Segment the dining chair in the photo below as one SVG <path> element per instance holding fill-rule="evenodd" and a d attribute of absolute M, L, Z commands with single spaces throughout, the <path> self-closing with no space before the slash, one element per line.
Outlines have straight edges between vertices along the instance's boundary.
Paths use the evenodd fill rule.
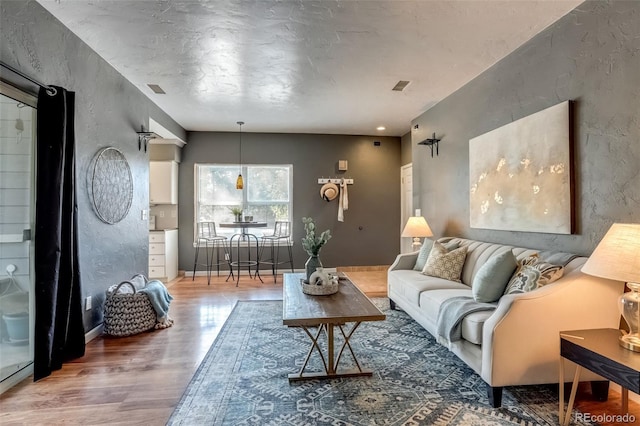
<path fill-rule="evenodd" d="M 198 265 L 204 265 L 206 268 L 208 286 L 210 283 L 212 268 L 215 264 L 218 276 L 220 275 L 220 265 L 224 264 L 228 265 L 229 261 L 229 255 L 227 241 L 227 237 L 217 234 L 215 222 L 204 221 L 197 223 L 197 231 L 195 253 L 194 266 L 192 280 L 194 280 L 196 271 Z M 202 246 L 205 251 L 206 263 L 198 263 L 199 251 Z M 220 248 L 223 252 L 223 260 L 220 259 Z M 234 272 L 229 267 L 232 277 Z M 215 257 L 215 263 L 213 262 Z"/>
<path fill-rule="evenodd" d="M 263 264 L 272 266 L 271 268 L 275 283 L 278 270 L 278 265 L 290 263 L 291 271 L 293 273 L 293 261 L 291 235 L 291 223 L 288 221 L 276 221 L 274 227 L 273 233 L 261 236 L 261 242 L 260 251 L 258 257 L 258 267 Z M 283 243 L 286 246 L 288 251 L 288 260 L 279 261 L 279 251 Z M 265 248 L 267 248 L 270 254 L 269 258 L 265 259 Z"/>

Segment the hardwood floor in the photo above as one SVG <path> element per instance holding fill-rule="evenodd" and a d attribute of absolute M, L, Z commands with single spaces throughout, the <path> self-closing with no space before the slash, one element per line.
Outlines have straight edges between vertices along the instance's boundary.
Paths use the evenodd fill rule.
<path fill-rule="evenodd" d="M 169 283 L 169 291 L 174 297 L 169 313 L 176 321 L 173 327 L 123 338 L 98 337 L 87 344 L 85 356 L 64 366 L 49 377 L 36 383 L 25 381 L 0 396 L 0 425 L 101 424 L 129 424 L 164 425 L 175 407 L 192 376 L 220 330 L 237 300 L 273 300 L 282 298 L 282 276 L 274 283 L 270 276 L 264 277 L 264 284 L 243 275 L 238 288 L 233 282 L 226 283 L 223 278 L 214 277 L 208 287 L 204 277 L 198 277 L 192 282 L 190 276 Z M 386 296 L 386 270 L 364 271 L 345 269 L 345 273 L 371 297 Z M 587 391 L 582 391 L 576 404 L 585 412 L 615 414 L 619 412 L 620 395 L 611 391 L 608 403 L 592 402 Z M 640 405 L 630 402 L 630 411 L 640 420 Z"/>

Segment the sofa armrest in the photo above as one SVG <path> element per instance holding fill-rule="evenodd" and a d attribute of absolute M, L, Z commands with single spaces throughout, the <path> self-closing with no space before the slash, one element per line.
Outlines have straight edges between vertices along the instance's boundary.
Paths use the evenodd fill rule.
<path fill-rule="evenodd" d="M 505 386 L 518 384 L 555 383 L 558 379 L 557 373 L 560 356 L 559 331 L 598 328 L 618 328 L 620 316 L 617 306 L 617 299 L 623 291 L 624 283 L 597 278 L 583 274 L 578 268 L 556 282 L 531 292 L 522 294 L 507 295 L 502 297 L 494 314 L 485 322 L 483 330 L 482 361 L 481 377 L 491 386 Z"/>
<path fill-rule="evenodd" d="M 409 270 L 413 269 L 417 259 L 419 251 L 414 252 L 401 254 L 398 255 L 393 263 L 389 268 L 388 271 L 399 270 Z"/>

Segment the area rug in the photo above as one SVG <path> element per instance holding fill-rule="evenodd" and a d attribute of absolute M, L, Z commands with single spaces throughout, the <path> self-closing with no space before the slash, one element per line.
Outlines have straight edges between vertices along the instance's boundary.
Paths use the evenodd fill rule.
<path fill-rule="evenodd" d="M 522 386 L 505 388 L 501 408 L 495 409 L 489 405 L 484 381 L 405 313 L 389 309 L 381 304 L 383 299 L 375 299 L 388 318 L 384 321 L 365 323 L 356 331 L 351 341 L 360 363 L 374 372 L 372 377 L 314 380 L 289 383 L 287 374 L 297 372 L 308 351 L 309 339 L 301 329 L 282 326 L 282 301 L 239 301 L 188 386 L 181 400 L 168 421 L 170 425 L 558 425 L 558 386 Z M 314 353 L 311 368 L 320 370 L 320 357 Z M 344 366 L 348 368 L 351 359 L 346 357 Z"/>

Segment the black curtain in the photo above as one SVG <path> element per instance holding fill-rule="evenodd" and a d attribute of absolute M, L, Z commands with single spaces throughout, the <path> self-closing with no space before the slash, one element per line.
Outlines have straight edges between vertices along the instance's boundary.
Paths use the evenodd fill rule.
<path fill-rule="evenodd" d="M 53 370 L 60 369 L 64 362 L 84 355 L 85 343 L 82 313 L 80 274 L 78 261 L 76 184 L 74 150 L 75 139 L 74 127 L 75 94 L 59 87 L 54 87 L 56 93 L 52 94 L 50 89 L 40 89 L 38 98 L 36 166 L 35 269 L 35 302 L 34 381 L 49 376 Z"/>

